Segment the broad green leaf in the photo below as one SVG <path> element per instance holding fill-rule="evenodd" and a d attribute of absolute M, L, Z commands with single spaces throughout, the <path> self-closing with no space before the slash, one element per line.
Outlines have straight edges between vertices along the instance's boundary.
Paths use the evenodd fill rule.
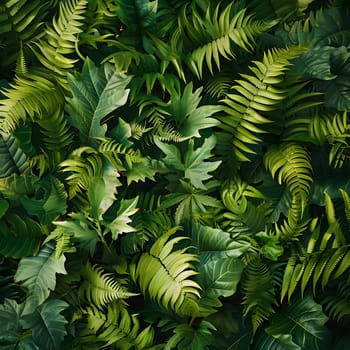
<path fill-rule="evenodd" d="M 29 169 L 29 165 L 25 153 L 21 150 L 15 137 L 8 133 L 0 132 L 0 178 L 6 177 L 14 173 L 18 173 L 20 174 L 25 172 Z"/>
<path fill-rule="evenodd" d="M 192 327 L 187 324 L 180 324 L 175 327 L 174 331 L 174 335 L 168 340 L 164 350 L 176 349 L 180 350 L 184 350 L 207 349 L 207 345 L 211 345 L 215 342 L 213 333 L 216 329 L 211 323 L 205 320 L 202 320 L 198 327 Z"/>
<path fill-rule="evenodd" d="M 198 255 L 200 256 L 201 262 L 203 264 L 211 260 L 214 260 L 226 258 L 237 258 L 252 248 L 250 243 L 246 241 L 233 238 L 231 238 L 230 234 L 219 229 L 216 229 L 211 227 L 198 224 L 192 224 L 191 230 L 192 240 L 192 244 L 196 249 Z"/>
<path fill-rule="evenodd" d="M 204 140 L 203 144 L 194 150 L 194 143 L 192 139 L 187 143 L 189 144 L 183 158 L 180 151 L 176 146 L 160 142 L 158 139 L 154 139 L 156 144 L 166 155 L 163 160 L 170 170 L 176 170 L 181 172 L 183 177 L 189 180 L 195 188 L 207 189 L 203 182 L 213 177 L 208 173 L 215 170 L 216 170 L 222 161 L 204 161 L 212 157 L 211 150 L 215 147 L 216 143 L 215 135 L 212 135 Z"/>
<path fill-rule="evenodd" d="M 182 96 L 178 94 L 176 90 L 172 91 L 170 100 L 166 103 L 162 104 L 157 110 L 166 116 L 167 120 L 181 136 L 181 140 L 185 140 L 194 137 L 201 137 L 199 130 L 213 127 L 219 124 L 218 120 L 209 117 L 222 109 L 220 106 L 208 105 L 199 106 L 202 98 L 200 95 L 202 91 L 201 88 L 192 93 L 193 83 L 191 82 L 184 88 Z M 167 136 L 165 132 L 163 136 Z"/>
<path fill-rule="evenodd" d="M 224 258 L 209 261 L 199 265 L 198 272 L 200 273 L 196 279 L 201 287 L 201 296 L 199 300 L 199 314 L 202 316 L 207 316 L 215 312 L 215 308 L 222 305 L 218 298 L 221 297 L 229 297 L 235 293 L 243 271 L 244 265 L 238 258 Z"/>
<path fill-rule="evenodd" d="M 0 334 L 0 346 L 2 350 L 5 345 L 10 346 L 11 344 L 12 348 L 10 349 L 14 349 L 21 336 L 22 327 L 20 323 L 20 319 L 24 308 L 24 304 L 17 304 L 15 300 L 5 299 L 4 304 L 0 304 L 0 323 L 1 327 Z"/>
<path fill-rule="evenodd" d="M 65 260 L 65 256 L 62 254 L 57 260 L 55 252 L 55 248 L 54 243 L 50 242 L 43 246 L 37 256 L 22 258 L 18 266 L 15 276 L 15 282 L 21 282 L 21 286 L 27 289 L 27 296 L 23 314 L 30 314 L 49 297 L 51 291 L 55 290 L 56 284 L 56 273 L 66 274 L 67 273 L 64 266 Z"/>
<path fill-rule="evenodd" d="M 252 350 L 268 349 L 275 350 L 300 350 L 305 349 L 294 343 L 290 334 L 279 334 L 272 337 L 273 336 L 267 335 L 266 332 L 263 336 L 259 337 L 258 335 L 257 340 L 254 344 L 253 343 Z"/>
<path fill-rule="evenodd" d="M 29 214 L 35 216 L 39 219 L 42 224 L 48 224 L 59 216 L 65 214 L 67 209 L 67 201 L 66 203 L 67 195 L 63 183 L 61 182 L 55 177 L 51 175 L 48 175 L 35 184 L 35 188 L 36 192 L 34 198 L 25 197 L 21 198 L 21 202 L 24 207 Z"/>
<path fill-rule="evenodd" d="M 128 224 L 132 222 L 131 216 L 135 214 L 138 210 L 136 206 L 138 202 L 138 197 L 131 199 L 125 199 L 121 200 L 120 206 L 117 212 L 115 219 L 111 222 L 104 222 L 112 234 L 112 239 L 116 240 L 120 234 L 137 231 L 137 230 Z"/>
<path fill-rule="evenodd" d="M 322 306 L 316 303 L 310 295 L 302 299 L 297 299 L 291 304 L 284 307 L 271 317 L 269 322 L 269 326 L 265 328 L 266 334 L 260 337 L 257 341 L 257 349 L 261 349 L 260 345 L 264 346 L 267 350 L 270 345 L 277 342 L 283 346 L 275 347 L 277 349 L 302 349 L 308 349 L 325 350 L 329 349 L 331 337 L 329 331 L 325 325 L 328 319 L 322 310 Z M 288 341 L 291 347 L 284 347 L 281 343 L 282 339 L 286 345 Z M 287 334 L 291 337 L 286 338 Z"/>
<path fill-rule="evenodd" d="M 71 220 L 59 221 L 53 222 L 56 226 L 64 228 L 67 233 L 71 235 L 73 242 L 77 242 L 80 249 L 84 251 L 88 251 L 92 257 L 94 253 L 97 242 L 100 240 L 99 236 L 100 232 L 93 226 L 92 222 L 88 221 L 86 217 L 81 213 L 70 213 Z"/>
<path fill-rule="evenodd" d="M 62 350 L 61 344 L 64 338 L 67 333 L 66 326 L 67 321 L 61 313 L 63 311 L 69 306 L 67 303 L 61 300 L 49 300 L 37 307 L 37 309 L 33 312 L 23 317 L 23 324 L 24 328 L 31 329 L 33 338 L 40 349 L 55 350 Z"/>
<path fill-rule="evenodd" d="M 5 218 L 0 220 L 0 254 L 6 257 L 20 258 L 37 254 L 43 234 L 42 229 L 39 224 L 28 217 L 22 218 L 18 215 L 12 213 L 6 215 Z"/>
<path fill-rule="evenodd" d="M 98 68 L 89 57 L 85 62 L 80 76 L 78 77 L 71 74 L 68 75 L 68 80 L 72 95 L 72 98 L 68 98 L 68 103 L 66 107 L 69 117 L 70 124 L 79 130 L 81 139 L 83 143 L 90 143 L 92 138 L 104 136 L 107 128 L 106 125 L 101 125 L 102 119 L 119 107 L 124 105 L 127 100 L 129 91 L 126 88 L 131 78 L 121 74 L 111 64 L 106 63 Z"/>
<path fill-rule="evenodd" d="M 101 220 L 104 213 L 108 210 L 115 200 L 116 198 L 117 189 L 121 184 L 118 178 L 120 174 L 109 164 L 105 164 L 103 167 L 103 173 L 99 176 L 95 176 L 90 179 L 89 185 L 87 193 L 90 204 L 89 213 L 93 218 Z"/>
<path fill-rule="evenodd" d="M 11 203 L 15 203 L 20 201 L 23 197 L 35 191 L 35 185 L 39 180 L 37 176 L 24 174 L 22 175 L 12 174 L 14 175 L 1 179 L 0 180 L 0 191 L 5 199 L 8 199 Z"/>

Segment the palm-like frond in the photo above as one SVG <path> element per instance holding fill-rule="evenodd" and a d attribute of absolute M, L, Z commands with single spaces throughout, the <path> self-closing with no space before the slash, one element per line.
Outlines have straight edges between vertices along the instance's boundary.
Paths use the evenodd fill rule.
<path fill-rule="evenodd" d="M 156 240 L 149 252 L 142 253 L 139 259 L 131 265 L 131 274 L 133 279 L 139 286 L 144 296 L 149 296 L 151 300 L 156 302 L 179 313 L 187 314 L 193 312 L 193 302 L 195 306 L 195 299 L 199 297 L 199 285 L 189 278 L 197 273 L 193 268 L 192 264 L 196 259 L 195 255 L 186 252 L 187 249 L 172 251 L 175 244 L 186 238 L 178 237 L 168 240 L 171 235 L 178 229 L 174 227 Z"/>
<path fill-rule="evenodd" d="M 80 292 L 85 298 L 87 302 L 100 308 L 105 306 L 113 301 L 130 298 L 132 296 L 137 295 L 128 291 L 127 288 L 110 273 L 106 273 L 102 266 L 91 266 L 87 264 L 84 269 L 83 273 L 84 281 L 81 287 Z"/>
<path fill-rule="evenodd" d="M 221 127 L 234 135 L 233 145 L 235 153 L 239 160 L 245 161 L 249 160 L 249 154 L 255 154 L 253 146 L 262 142 L 258 135 L 266 132 L 262 126 L 273 121 L 267 113 L 278 108 L 280 104 L 287 96 L 287 91 L 278 86 L 283 82 L 283 77 L 290 64 L 289 61 L 300 54 L 302 50 L 298 48 L 293 48 L 289 49 L 278 49 L 272 50 L 264 54 L 263 61 L 253 61 L 255 66 L 249 67 L 254 75 L 241 74 L 242 79 L 236 81 L 236 85 L 233 86 L 234 93 L 229 93 L 223 101 L 225 105 L 225 115 L 219 118 L 222 122 Z"/>

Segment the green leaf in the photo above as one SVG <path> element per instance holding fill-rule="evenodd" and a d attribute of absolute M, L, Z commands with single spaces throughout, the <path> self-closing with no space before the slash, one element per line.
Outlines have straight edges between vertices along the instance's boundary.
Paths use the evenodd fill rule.
<path fill-rule="evenodd" d="M 37 254 L 43 234 L 41 226 L 38 223 L 27 217 L 21 218 L 19 215 L 11 213 L 6 215 L 5 218 L 0 220 L 0 254 L 6 257 L 20 258 Z"/>
<path fill-rule="evenodd" d="M 318 350 L 329 349 L 331 337 L 329 331 L 325 324 L 329 318 L 323 313 L 321 305 L 317 304 L 309 294 L 303 299 L 297 299 L 291 304 L 284 307 L 270 319 L 269 326 L 265 328 L 266 334 L 257 339 L 257 350 L 262 348 L 258 346 L 264 345 L 264 348 L 267 348 L 277 341 L 281 343 L 283 339 L 285 343 L 289 342 L 291 349 L 302 349 L 316 349 Z M 285 350 L 284 345 L 276 348 Z M 288 334 L 291 338 L 283 336 Z M 267 337 L 270 341 L 265 341 Z M 291 346 L 294 342 L 294 348 Z"/>
<path fill-rule="evenodd" d="M 118 179 L 119 175 L 115 168 L 109 164 L 104 164 L 102 174 L 99 176 L 94 176 L 90 178 L 87 193 L 90 204 L 89 213 L 93 218 L 101 220 L 103 215 L 110 207 L 114 202 L 116 198 L 115 196 L 117 192 L 117 187 L 121 185 L 120 181 Z"/>
<path fill-rule="evenodd" d="M 175 333 L 168 341 L 164 349 L 165 350 L 176 349 L 180 350 L 184 350 L 207 349 L 207 345 L 211 345 L 215 342 L 213 333 L 216 329 L 209 321 L 202 320 L 198 327 L 192 327 L 187 324 L 180 324 L 176 326 L 173 332 Z"/>
<path fill-rule="evenodd" d="M 192 244 L 196 249 L 197 254 L 200 255 L 201 263 L 204 264 L 212 260 L 215 260 L 227 258 L 235 258 L 239 257 L 250 250 L 252 248 L 250 243 L 246 241 L 233 238 L 231 238 L 230 234 L 219 229 L 216 229 L 211 227 L 198 224 L 192 224 L 191 232 L 192 238 Z"/>
<path fill-rule="evenodd" d="M 265 232 L 261 232 L 259 233 L 254 236 L 258 238 L 259 239 L 257 240 L 262 242 L 262 246 L 261 251 L 264 256 L 269 259 L 275 261 L 277 261 L 279 257 L 283 254 L 284 250 L 284 249 L 280 242 L 278 237 L 270 234 L 268 234 Z"/>
<path fill-rule="evenodd" d="M 99 232 L 87 218 L 81 213 L 71 213 L 70 216 L 72 218 L 71 220 L 59 221 L 53 222 L 56 226 L 64 228 L 65 231 L 72 236 L 72 241 L 77 242 L 81 250 L 90 252 L 91 257 L 94 253 L 97 242 L 100 240 L 99 236 Z"/>
<path fill-rule="evenodd" d="M 56 273 L 66 274 L 67 273 L 64 267 L 65 257 L 63 254 L 58 258 L 56 258 L 54 243 L 50 242 L 44 245 L 37 256 L 22 258 L 18 266 L 15 276 L 15 282 L 21 282 L 21 286 L 27 289 L 27 297 L 24 309 L 23 314 L 30 314 L 49 297 L 51 291 L 55 290 L 56 284 Z"/>
<path fill-rule="evenodd" d="M 48 175 L 35 184 L 35 197 L 33 198 L 24 197 L 20 199 L 21 203 L 29 214 L 35 216 L 39 219 L 42 224 L 48 224 L 59 216 L 65 214 L 67 209 L 67 201 L 66 203 L 67 195 L 64 186 L 57 178 L 51 175 Z"/>
<path fill-rule="evenodd" d="M 98 67 L 88 58 L 85 62 L 80 76 L 76 77 L 70 74 L 68 76 L 68 81 L 73 97 L 68 99 L 67 110 L 70 124 L 79 130 L 82 143 L 91 143 L 91 138 L 100 137 L 104 136 L 106 131 L 106 125 L 101 125 L 102 119 L 119 107 L 124 105 L 127 100 L 129 91 L 126 88 L 131 78 L 121 74 L 110 64 L 106 62 L 103 66 Z"/>
<path fill-rule="evenodd" d="M 205 105 L 199 106 L 202 98 L 200 95 L 202 91 L 202 87 L 193 92 L 193 83 L 191 82 L 184 88 L 182 97 L 176 90 L 172 91 L 170 100 L 166 103 L 161 103 L 157 110 L 159 112 L 166 117 L 166 122 L 169 123 L 171 128 L 178 132 L 182 141 L 194 137 L 200 137 L 201 135 L 199 131 L 205 129 L 213 127 L 219 124 L 217 119 L 209 117 L 222 109 L 220 106 L 210 105 Z M 160 135 L 166 137 L 166 132 Z"/>
<path fill-rule="evenodd" d="M 0 133 L 0 178 L 6 177 L 14 173 L 22 173 L 26 172 L 29 168 L 27 157 L 20 147 L 15 137 L 8 133 L 1 132 Z"/>
<path fill-rule="evenodd" d="M 128 224 L 133 220 L 129 217 L 133 215 L 139 210 L 136 206 L 138 202 L 138 197 L 131 199 L 125 199 L 121 200 L 120 206 L 117 212 L 115 219 L 111 222 L 104 222 L 112 234 L 112 239 L 116 240 L 120 234 L 137 231 L 137 230 Z"/>
<path fill-rule="evenodd" d="M 199 301 L 199 315 L 203 317 L 216 312 L 215 308 L 222 305 L 218 298 L 221 297 L 229 297 L 235 293 L 243 271 L 244 265 L 238 258 L 225 258 L 223 259 L 213 260 L 200 264 L 198 269 L 199 275 L 196 279 L 201 287 L 201 295 Z"/>
<path fill-rule="evenodd" d="M 209 179 L 213 176 L 208 174 L 208 173 L 217 169 L 221 162 L 219 161 L 210 162 L 205 160 L 212 157 L 211 151 L 216 146 L 216 138 L 214 134 L 204 140 L 203 144 L 194 150 L 194 143 L 192 139 L 189 141 L 188 146 L 183 158 L 182 158 L 180 150 L 176 146 L 163 143 L 156 139 L 155 140 L 156 145 L 167 155 L 163 159 L 164 163 L 167 165 L 169 169 L 175 169 L 181 171 L 184 178 L 189 179 L 193 186 L 202 189 L 206 189 L 206 186 L 202 182 Z"/>
<path fill-rule="evenodd" d="M 61 312 L 67 308 L 68 304 L 61 300 L 48 300 L 37 308 L 34 312 L 24 316 L 22 321 L 24 328 L 31 329 L 33 338 L 40 349 L 55 350 L 62 350 L 61 344 L 67 332 L 65 326 L 67 322 Z"/>
<path fill-rule="evenodd" d="M 0 218 L 2 218 L 9 208 L 10 207 L 9 202 L 2 198 L 0 198 Z"/>
<path fill-rule="evenodd" d="M 2 349 L 5 345 L 10 346 L 11 344 L 12 348 L 10 349 L 15 349 L 16 345 L 19 340 L 21 336 L 22 327 L 20 323 L 20 319 L 24 308 L 24 304 L 17 304 L 15 300 L 5 299 L 4 304 L 0 304 L 0 322 L 1 326 L 0 335 L 0 345 Z"/>

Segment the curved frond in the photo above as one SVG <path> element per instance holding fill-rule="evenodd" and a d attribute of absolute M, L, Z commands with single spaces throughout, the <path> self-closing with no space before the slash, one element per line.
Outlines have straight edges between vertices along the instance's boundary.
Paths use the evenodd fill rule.
<path fill-rule="evenodd" d="M 65 88 L 67 88 L 67 72 L 72 69 L 77 59 L 71 58 L 68 56 L 74 53 L 78 34 L 82 31 L 82 27 L 84 19 L 83 15 L 86 9 L 88 1 L 86 0 L 71 0 L 69 1 L 60 2 L 60 11 L 57 17 L 53 19 L 52 26 L 48 26 L 46 30 L 46 38 L 35 42 L 31 46 L 34 53 L 44 67 L 55 73 L 56 80 Z"/>
<path fill-rule="evenodd" d="M 199 285 L 189 278 L 197 273 L 193 268 L 192 263 L 197 260 L 196 256 L 186 252 L 187 248 L 173 251 L 174 245 L 186 237 L 177 237 L 169 240 L 169 238 L 178 228 L 173 228 L 157 239 L 153 245 L 149 252 L 142 253 L 140 257 L 131 267 L 131 274 L 133 279 L 139 286 L 143 294 L 166 308 L 170 308 L 176 312 L 187 314 L 193 312 L 192 308 L 196 305 L 195 301 L 199 296 Z"/>
<path fill-rule="evenodd" d="M 242 79 L 236 80 L 236 84 L 232 88 L 234 93 L 228 93 L 223 101 L 225 105 L 225 115 L 218 118 L 222 121 L 221 127 L 234 135 L 233 145 L 235 154 L 239 160 L 245 161 L 249 161 L 249 154 L 255 154 L 254 146 L 262 142 L 259 135 L 265 133 L 263 125 L 274 122 L 268 115 L 268 113 L 277 109 L 288 94 L 287 91 L 279 86 L 282 83 L 284 75 L 290 65 L 289 61 L 299 55 L 303 50 L 299 48 L 291 48 L 289 49 L 278 49 L 272 50 L 264 54 L 263 61 L 253 61 L 254 66 L 249 67 L 253 75 L 241 74 Z"/>
<path fill-rule="evenodd" d="M 240 178 L 236 177 L 237 178 L 228 180 L 224 184 L 221 193 L 223 203 L 228 210 L 222 214 L 222 220 L 220 223 L 225 231 L 234 233 L 247 234 L 253 234 L 264 230 L 268 211 L 267 203 L 264 203 L 264 196 L 257 189 L 242 181 Z M 254 204 L 251 199 L 254 199 L 257 203 L 257 205 Z"/>
<path fill-rule="evenodd" d="M 310 161 L 310 156 L 306 148 L 299 144 L 295 143 L 283 143 L 277 146 L 272 147 L 267 151 L 264 157 L 264 162 L 265 166 L 270 172 L 273 178 L 276 176 L 280 184 L 285 183 L 293 196 L 297 196 L 303 209 L 305 207 L 307 199 L 313 179 L 312 174 L 312 167 Z"/>
<path fill-rule="evenodd" d="M 83 314 L 87 317 L 89 332 L 93 331 L 96 336 L 97 340 L 104 343 L 105 347 L 110 346 L 117 349 L 130 349 L 141 350 L 149 348 L 152 345 L 154 336 L 154 330 L 149 325 L 146 329 L 141 329 L 140 322 L 136 314 L 130 314 L 122 304 L 114 301 L 109 304 L 108 305 L 107 311 L 102 311 L 92 306 L 83 311 Z"/>
<path fill-rule="evenodd" d="M 114 301 L 122 299 L 126 299 L 136 295 L 135 293 L 132 293 L 127 290 L 118 279 L 115 278 L 112 273 L 106 273 L 102 266 L 92 266 L 87 264 L 84 269 L 83 273 L 84 281 L 81 287 L 80 292 L 85 298 L 87 302 L 100 308 L 101 308 Z"/>
<path fill-rule="evenodd" d="M 26 121 L 28 118 L 34 121 L 38 118 L 42 118 L 47 115 L 54 115 L 56 111 L 57 106 L 62 106 L 64 103 L 64 95 L 62 90 L 53 80 L 53 79 L 46 70 L 32 68 L 24 76 L 18 75 L 8 89 L 4 89 L 2 92 L 6 98 L 0 101 L 0 121 L 2 129 L 8 131 L 14 130 L 21 120 Z"/>
<path fill-rule="evenodd" d="M 273 306 L 277 304 L 275 296 L 275 287 L 273 281 L 273 272 L 270 266 L 262 261 L 259 256 L 249 258 L 248 263 L 243 273 L 241 281 L 243 295 L 243 300 L 244 310 L 243 315 L 246 316 L 251 313 L 251 320 L 253 328 L 254 334 L 261 324 L 261 323 L 270 318 L 273 313 L 275 313 Z"/>

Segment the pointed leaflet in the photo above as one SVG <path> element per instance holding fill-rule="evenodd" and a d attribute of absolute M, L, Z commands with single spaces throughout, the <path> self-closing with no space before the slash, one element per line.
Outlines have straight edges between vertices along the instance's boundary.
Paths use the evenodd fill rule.
<path fill-rule="evenodd" d="M 204 140 L 203 144 L 194 150 L 194 143 L 192 139 L 188 143 L 188 147 L 183 159 L 182 159 L 180 150 L 176 146 L 163 143 L 156 139 L 155 140 L 156 145 L 167 155 L 163 160 L 166 165 L 171 169 L 179 170 L 183 172 L 183 176 L 191 181 L 192 185 L 198 188 L 207 189 L 202 182 L 209 179 L 213 176 L 208 174 L 208 173 L 217 169 L 221 161 L 210 162 L 205 160 L 212 156 L 211 151 L 215 147 L 216 141 L 215 135 L 212 135 Z"/>
<path fill-rule="evenodd" d="M 80 137 L 83 142 L 88 142 L 90 138 L 105 136 L 106 129 L 106 125 L 101 125 L 102 119 L 119 107 L 126 103 L 129 91 L 126 88 L 131 78 L 121 74 L 110 64 L 106 63 L 102 66 L 98 67 L 88 58 L 85 62 L 81 73 L 79 77 L 68 75 L 68 80 L 71 91 L 73 97 L 68 99 L 68 103 L 66 107 L 69 117 L 69 123 L 80 131 Z"/>
<path fill-rule="evenodd" d="M 32 329 L 32 335 L 35 342 L 39 347 L 40 349 L 51 350 L 62 350 L 61 344 L 64 337 L 67 333 L 65 326 L 67 322 L 63 316 L 60 313 L 69 306 L 67 303 L 61 300 L 48 300 L 37 308 L 34 312 L 23 317 L 24 328 Z"/>
<path fill-rule="evenodd" d="M 44 245 L 37 256 L 30 257 L 21 259 L 15 277 L 15 282 L 21 282 L 22 287 L 27 288 L 27 297 L 25 307 L 23 313 L 26 314 L 33 312 L 35 308 L 44 302 L 48 297 L 51 291 L 55 290 L 56 284 L 56 273 L 66 274 L 67 273 L 64 267 L 65 257 L 63 254 L 57 259 L 55 256 L 55 248 L 53 243 L 50 242 Z"/>

